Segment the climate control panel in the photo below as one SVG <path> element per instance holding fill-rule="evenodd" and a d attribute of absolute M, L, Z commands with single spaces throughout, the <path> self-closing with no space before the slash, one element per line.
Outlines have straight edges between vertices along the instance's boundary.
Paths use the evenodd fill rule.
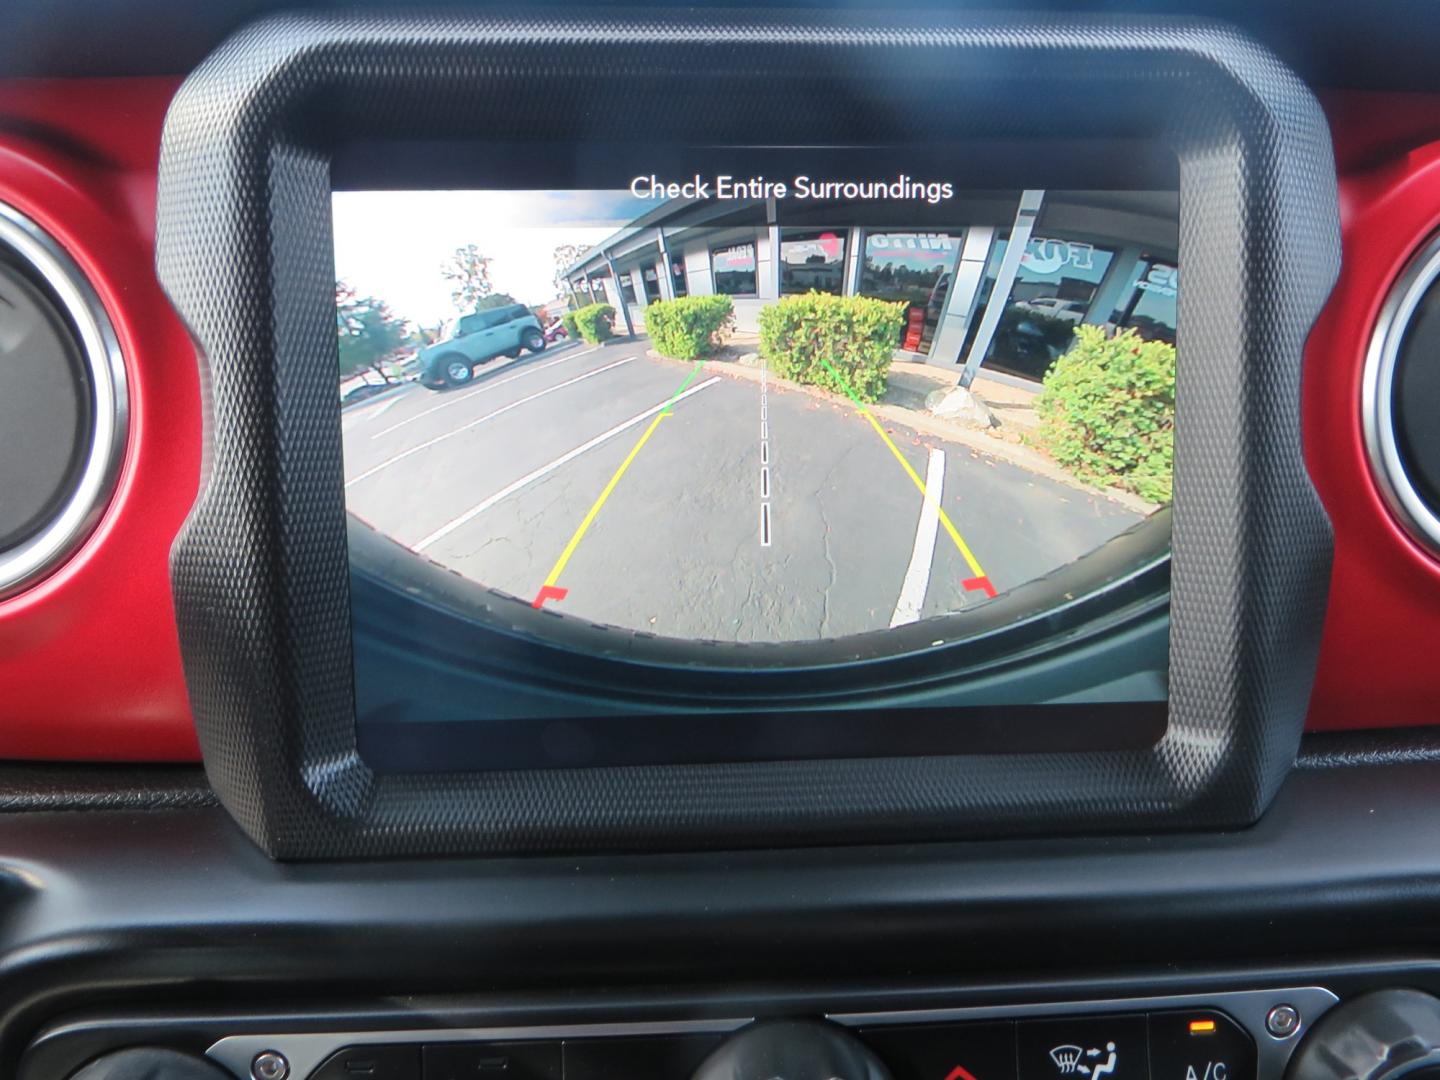
<path fill-rule="evenodd" d="M 713 1080 L 1049 1080 L 1279 1080 L 1307 1028 L 1338 1002 L 1329 990 L 1314 986 L 1217 994 L 947 1009 L 754 1016 L 634 1023 L 334 1032 L 254 1032 L 221 1037 L 204 1055 L 237 1080 Z"/>

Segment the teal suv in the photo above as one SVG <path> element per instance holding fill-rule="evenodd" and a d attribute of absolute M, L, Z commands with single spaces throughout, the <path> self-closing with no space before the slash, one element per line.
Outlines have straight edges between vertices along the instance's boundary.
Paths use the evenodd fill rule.
<path fill-rule="evenodd" d="M 502 356 L 518 357 L 523 349 L 535 353 L 543 351 L 546 341 L 540 322 L 528 308 L 520 303 L 466 315 L 457 321 L 450 337 L 425 348 L 419 355 L 421 383 L 434 390 L 463 385 L 471 381 L 475 366 Z"/>

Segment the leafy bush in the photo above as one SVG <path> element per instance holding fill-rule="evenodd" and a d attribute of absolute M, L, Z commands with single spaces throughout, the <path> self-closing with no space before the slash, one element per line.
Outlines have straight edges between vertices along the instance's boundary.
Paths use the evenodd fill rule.
<path fill-rule="evenodd" d="M 888 370 L 904 324 L 906 305 L 855 296 L 842 297 L 814 292 L 785 298 L 760 310 L 760 350 L 778 376 L 843 393 L 850 391 L 863 402 L 876 402 L 886 391 Z"/>
<path fill-rule="evenodd" d="M 597 344 L 606 340 L 613 336 L 611 321 L 615 313 L 614 307 L 607 304 L 592 304 L 564 315 L 562 321 L 568 333 L 573 336 L 577 335 L 589 344 Z"/>
<path fill-rule="evenodd" d="M 1171 500 L 1175 401 L 1175 346 L 1159 341 L 1145 341 L 1129 329 L 1107 339 L 1103 328 L 1082 325 L 1076 329 L 1075 342 L 1046 375 L 1035 408 L 1042 421 L 1036 439 L 1055 459 L 1085 481 L 1127 489 L 1153 502 L 1167 503 Z"/>
<path fill-rule="evenodd" d="M 657 301 L 646 308 L 644 314 L 646 330 L 655 348 L 661 355 L 675 359 L 690 360 L 707 355 L 717 343 L 716 338 L 720 332 L 733 326 L 734 318 L 733 302 L 728 295 L 704 295 L 683 297 L 667 301 Z"/>

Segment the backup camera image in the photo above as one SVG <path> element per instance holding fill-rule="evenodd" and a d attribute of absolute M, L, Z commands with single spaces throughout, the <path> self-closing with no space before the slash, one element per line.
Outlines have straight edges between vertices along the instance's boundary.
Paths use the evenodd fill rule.
<path fill-rule="evenodd" d="M 903 175 L 876 182 L 757 190 L 700 177 L 637 177 L 628 189 L 587 191 L 356 191 L 333 195 L 346 504 L 353 516 L 409 553 L 535 610 L 663 638 L 740 643 L 822 642 L 972 611 L 1103 546 L 1169 502 L 1174 412 L 1177 196 L 1175 192 L 965 191 Z"/>
<path fill-rule="evenodd" d="M 754 192 L 639 176 L 629 189 L 592 192 L 337 192 L 333 197 L 347 506 L 353 515 L 409 552 L 536 609 L 649 635 L 724 642 L 823 641 L 968 611 L 1098 549 L 1169 501 L 1174 406 L 1176 193 L 1062 192 L 957 193 L 904 177 L 887 184 L 850 184 L 852 200 Z"/>

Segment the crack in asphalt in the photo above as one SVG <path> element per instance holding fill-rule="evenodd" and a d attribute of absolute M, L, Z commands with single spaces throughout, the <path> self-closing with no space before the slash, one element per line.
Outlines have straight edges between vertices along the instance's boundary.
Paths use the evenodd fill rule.
<path fill-rule="evenodd" d="M 823 552 L 829 571 L 829 580 L 822 590 L 822 615 L 818 631 L 821 639 L 828 638 L 831 615 L 831 592 L 837 583 L 838 571 L 831 549 L 830 536 L 831 530 L 829 520 L 824 507 L 823 500 L 818 500 L 818 507 L 823 527 Z"/>

